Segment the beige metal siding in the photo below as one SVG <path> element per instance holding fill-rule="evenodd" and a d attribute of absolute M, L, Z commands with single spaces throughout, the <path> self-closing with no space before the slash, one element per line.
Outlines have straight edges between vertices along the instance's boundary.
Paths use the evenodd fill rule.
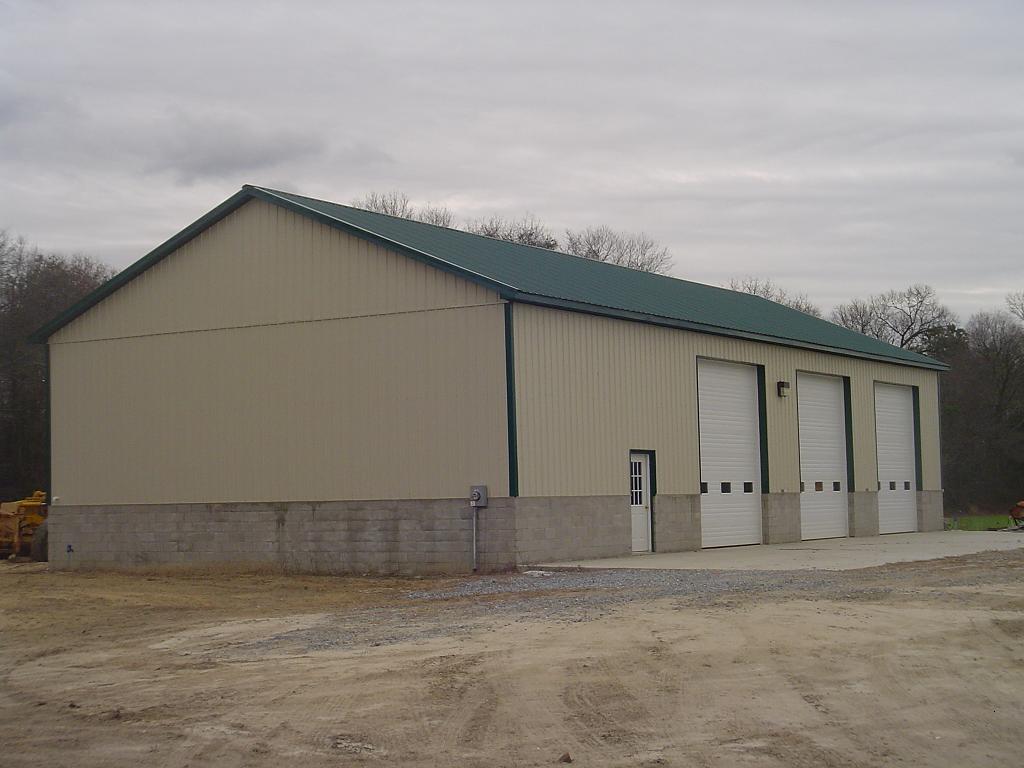
<path fill-rule="evenodd" d="M 52 336 L 51 343 L 337 318 L 493 303 L 498 299 L 495 293 L 452 275 L 267 202 L 253 199 L 159 262 Z"/>
<path fill-rule="evenodd" d="M 486 483 L 495 497 L 508 494 L 503 304 L 493 292 L 260 201 L 250 202 L 67 326 L 51 339 L 53 491 L 63 504 L 129 504 L 454 498 L 466 496 L 470 483 Z"/>
<path fill-rule="evenodd" d="M 782 379 L 795 385 L 797 370 L 851 377 L 856 490 L 877 489 L 873 401 L 874 381 L 920 386 L 923 490 L 939 490 L 937 374 L 931 371 L 556 310 L 517 304 L 514 308 L 515 353 L 520 491 L 523 496 L 620 494 L 624 491 L 629 449 L 656 449 L 659 493 L 699 493 L 699 464 L 696 395 L 696 358 L 700 356 L 764 366 L 767 390 L 770 491 L 799 491 L 799 457 L 796 397 L 778 398 L 774 383 Z"/>
<path fill-rule="evenodd" d="M 494 305 L 406 314 L 55 345 L 51 353 L 53 389 L 53 492 L 65 504 L 94 504 L 465 497 L 470 483 L 486 483 L 495 496 L 507 495 L 507 453 L 502 306 Z M 473 371 L 467 369 L 468 349 L 474 352 Z"/>

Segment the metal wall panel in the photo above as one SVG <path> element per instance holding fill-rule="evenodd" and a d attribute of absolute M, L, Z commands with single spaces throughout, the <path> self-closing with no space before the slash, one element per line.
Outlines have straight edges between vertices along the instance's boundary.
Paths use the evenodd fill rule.
<path fill-rule="evenodd" d="M 507 495 L 507 457 L 502 307 L 495 305 L 372 317 L 53 345 L 51 362 L 53 387 L 53 492 L 63 504 L 95 504 L 460 498 L 468 494 L 470 483 L 487 484 L 494 496 Z M 468 350 L 473 350 L 473 369 L 467 368 Z"/>
<path fill-rule="evenodd" d="M 913 385 L 920 387 L 923 489 L 940 490 L 937 372 L 865 360 L 520 304 L 514 311 L 520 494 L 526 496 L 589 495 L 623 493 L 627 482 L 623 468 L 629 449 L 653 449 L 658 454 L 659 494 L 699 494 L 699 454 L 697 424 L 696 357 L 764 365 L 767 385 L 767 432 L 769 440 L 769 489 L 773 492 L 798 492 L 800 476 L 796 397 L 777 397 L 776 381 L 795 383 L 797 370 L 850 377 L 853 418 L 855 490 L 877 490 L 874 407 L 874 381 Z"/>
<path fill-rule="evenodd" d="M 184 331 L 352 317 L 492 303 L 498 300 L 492 291 L 264 201 L 252 200 L 175 251 L 55 334 L 50 341 L 56 343 Z"/>
<path fill-rule="evenodd" d="M 503 304 L 494 293 L 346 234 L 259 201 L 250 202 L 58 332 L 51 341 L 52 386 L 53 492 L 63 504 L 154 504 L 158 503 L 461 498 L 472 483 L 488 484 L 494 496 L 508 495 Z"/>

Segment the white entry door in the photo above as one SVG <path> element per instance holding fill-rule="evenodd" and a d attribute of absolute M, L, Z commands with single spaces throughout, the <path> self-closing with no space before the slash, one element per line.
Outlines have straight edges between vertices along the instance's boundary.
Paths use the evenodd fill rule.
<path fill-rule="evenodd" d="M 911 387 L 876 383 L 875 388 L 876 441 L 877 451 L 878 479 L 879 533 L 911 532 L 917 530 L 916 479 L 916 446 L 914 425 L 913 393 Z"/>
<path fill-rule="evenodd" d="M 651 552 L 651 508 L 650 485 L 650 464 L 648 454 L 630 453 L 630 498 L 632 533 L 632 552 Z"/>
<path fill-rule="evenodd" d="M 805 540 L 848 536 L 847 447 L 844 386 L 840 377 L 797 373 L 797 390 L 801 489 L 800 501 L 802 538 Z"/>
<path fill-rule="evenodd" d="M 712 547 L 761 543 L 761 477 L 760 432 L 757 375 L 755 366 L 699 359 L 697 364 L 701 497 L 702 547 Z"/>

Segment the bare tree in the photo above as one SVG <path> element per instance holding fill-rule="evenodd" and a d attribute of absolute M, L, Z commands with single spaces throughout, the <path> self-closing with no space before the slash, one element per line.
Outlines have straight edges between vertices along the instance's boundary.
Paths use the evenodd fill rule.
<path fill-rule="evenodd" d="M 397 217 L 418 221 L 443 227 L 453 227 L 455 219 L 451 210 L 444 206 L 428 204 L 418 209 L 406 194 L 400 191 L 393 191 L 385 193 L 372 192 L 359 199 L 353 201 L 352 205 L 362 209 Z"/>
<path fill-rule="evenodd" d="M 432 205 L 428 204 L 416 212 L 413 218 L 419 221 L 437 226 L 451 228 L 455 227 L 455 220 L 453 212 L 448 207 Z"/>
<path fill-rule="evenodd" d="M 401 218 L 415 219 L 415 209 L 407 195 L 403 192 L 395 190 L 383 193 L 371 192 L 361 198 L 353 201 L 352 205 L 367 210 Z"/>
<path fill-rule="evenodd" d="M 50 319 L 114 274 L 110 268 L 84 256 L 66 256 L 44 253 L 0 229 L 0 498 L 26 494 L 43 486 L 46 478 L 46 405 L 45 348 L 28 342 L 28 336 Z"/>
<path fill-rule="evenodd" d="M 1022 321 L 1024 321 L 1024 291 L 1012 292 L 1006 296 L 1006 304 L 1010 312 Z"/>
<path fill-rule="evenodd" d="M 830 318 L 832 322 L 863 334 L 877 338 L 886 338 L 886 334 L 881 313 L 873 300 L 855 299 L 838 306 L 832 311 Z"/>
<path fill-rule="evenodd" d="M 769 278 L 761 278 L 753 276 L 748 276 L 740 279 L 732 279 L 727 286 L 730 290 L 752 294 L 792 308 L 814 317 L 822 317 L 822 312 L 805 294 L 790 292 L 777 284 Z"/>
<path fill-rule="evenodd" d="M 933 287 L 924 285 L 915 285 L 903 290 L 894 290 L 863 300 L 855 300 L 837 307 L 832 311 L 831 320 L 836 323 L 887 342 L 896 346 L 926 353 L 930 352 L 930 340 L 933 336 L 947 332 L 958 323 L 955 313 L 939 302 Z"/>
<path fill-rule="evenodd" d="M 476 234 L 517 243 L 549 249 L 557 249 L 558 241 L 548 227 L 542 223 L 532 214 L 528 213 L 519 219 L 507 219 L 497 215 L 468 222 L 465 226 L 466 231 Z"/>
<path fill-rule="evenodd" d="M 610 263 L 633 269 L 665 275 L 671 266 L 671 255 L 666 248 L 644 233 L 634 234 L 615 231 L 606 225 L 589 227 L 581 230 L 566 230 L 565 251 L 571 254 L 592 260 Z"/>
<path fill-rule="evenodd" d="M 375 212 L 449 228 L 458 228 L 471 233 L 511 242 L 553 250 L 559 248 L 559 241 L 551 230 L 531 213 L 518 218 L 509 218 L 499 215 L 469 221 L 459 226 L 452 211 L 446 207 L 428 204 L 418 208 L 401 190 L 385 193 L 372 192 L 354 201 L 351 205 Z M 615 231 L 605 225 L 575 231 L 566 230 L 566 249 L 569 253 L 599 261 L 608 262 L 643 271 L 665 274 L 671 265 L 671 257 L 667 249 L 645 234 L 633 234 Z"/>

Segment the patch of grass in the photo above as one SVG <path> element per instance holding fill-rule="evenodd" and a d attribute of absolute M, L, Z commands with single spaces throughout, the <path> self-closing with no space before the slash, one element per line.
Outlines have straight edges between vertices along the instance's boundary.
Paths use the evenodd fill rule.
<path fill-rule="evenodd" d="M 1008 515 L 1004 514 L 1000 515 L 967 515 L 956 518 L 945 517 L 945 530 L 985 531 L 994 528 L 1007 528 L 1010 524 L 1010 519 Z"/>

